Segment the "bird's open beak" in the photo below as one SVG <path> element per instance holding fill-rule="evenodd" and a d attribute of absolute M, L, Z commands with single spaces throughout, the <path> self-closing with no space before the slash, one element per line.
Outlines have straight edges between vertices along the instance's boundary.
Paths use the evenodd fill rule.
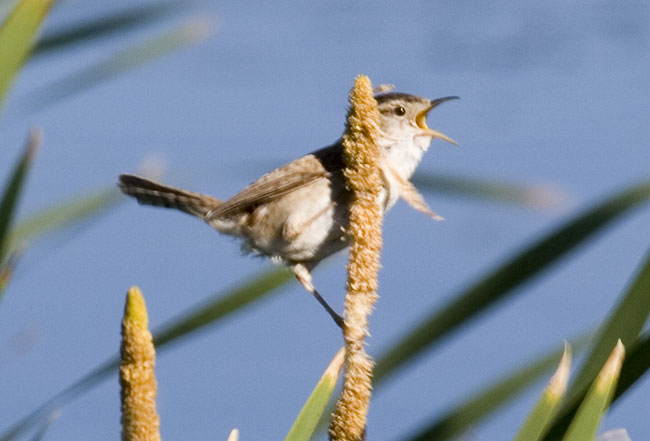
<path fill-rule="evenodd" d="M 435 138 L 439 138 L 443 140 L 458 146 L 459 144 L 455 141 L 446 135 L 436 130 L 431 129 L 427 126 L 426 119 L 428 112 L 439 105 L 449 100 L 460 99 L 456 96 L 450 96 L 431 100 L 429 108 L 423 111 L 416 116 L 416 124 L 424 131 L 424 135 L 432 136 L 430 137 Z"/>

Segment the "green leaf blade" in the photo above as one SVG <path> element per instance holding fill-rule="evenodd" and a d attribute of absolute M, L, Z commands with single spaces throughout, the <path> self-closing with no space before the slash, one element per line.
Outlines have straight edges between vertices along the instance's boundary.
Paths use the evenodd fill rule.
<path fill-rule="evenodd" d="M 606 320 L 596 336 L 593 348 L 584 363 L 572 386 L 572 393 L 569 401 L 573 402 L 585 393 L 589 385 L 594 379 L 603 365 L 610 355 L 611 349 L 616 343 L 620 339 L 625 346 L 630 347 L 637 339 L 650 314 L 650 249 L 646 254 L 645 260 L 642 264 L 630 286 L 624 294 L 618 305 Z"/>
<path fill-rule="evenodd" d="M 167 324 L 153 332 L 154 343 L 157 349 L 161 348 L 209 325 L 263 298 L 293 279 L 293 273 L 285 268 L 279 268 L 261 273 L 250 281 L 229 291 L 225 295 L 216 296 L 210 301 L 185 313 L 180 315 Z"/>
<path fill-rule="evenodd" d="M 417 441 L 427 441 L 433 439 L 440 441 L 456 439 L 462 434 L 514 399 L 555 366 L 563 355 L 563 351 L 553 350 L 552 352 L 544 354 L 529 362 L 522 368 L 506 375 L 468 398 L 441 416 L 433 418 L 431 422 L 421 429 L 414 435 L 401 437 L 400 440 Z M 589 335 L 577 338 L 571 345 L 578 350 L 586 345 Z"/>
<path fill-rule="evenodd" d="M 556 371 L 533 410 L 527 418 L 513 441 L 537 441 L 541 439 L 549 426 L 559 407 L 561 400 L 564 395 L 568 383 L 571 361 L 571 352 L 568 343 L 565 347 L 563 355 Z"/>
<path fill-rule="evenodd" d="M 609 358 L 603 367 L 582 404 L 578 410 L 565 435 L 562 441 L 587 441 L 594 440 L 600 421 L 612 398 L 618 379 L 622 365 L 625 351 L 623 345 L 619 339 Z"/>
<path fill-rule="evenodd" d="M 375 372 L 375 385 L 380 386 L 386 377 L 398 370 L 449 335 L 478 315 L 485 312 L 499 302 L 512 295 L 516 289 L 556 263 L 563 257 L 614 221 L 650 199 L 650 181 L 644 181 L 609 198 L 570 220 L 524 249 L 516 255 L 463 291 L 444 307 L 433 312 L 393 345 L 378 360 Z"/>
<path fill-rule="evenodd" d="M 344 360 L 344 347 L 335 356 L 312 392 L 293 424 L 284 441 L 308 441 L 312 436 L 322 415 L 326 408 L 339 376 Z"/>
<path fill-rule="evenodd" d="M 2 299 L 2 296 L 14 273 L 17 264 L 24 251 L 23 248 L 12 251 L 4 262 L 0 264 L 0 299 Z"/>
<path fill-rule="evenodd" d="M 180 9 L 184 4 L 177 1 L 170 1 L 164 2 L 154 1 L 145 5 L 141 5 L 109 15 L 103 15 L 98 18 L 88 20 L 78 25 L 71 25 L 55 32 L 46 33 L 40 38 L 33 51 L 32 58 L 55 51 L 60 52 L 60 50 L 71 46 L 114 34 L 122 33 L 156 21 Z"/>
<path fill-rule="evenodd" d="M 414 185 L 421 190 L 488 201 L 521 205 L 538 209 L 546 209 L 563 205 L 566 200 L 566 195 L 548 186 L 538 185 L 525 185 L 491 179 L 424 173 L 419 172 L 412 179 Z"/>
<path fill-rule="evenodd" d="M 554 425 L 547 439 L 559 439 L 566 430 L 570 421 L 584 398 L 590 385 L 594 380 L 600 369 L 611 353 L 609 349 L 620 339 L 630 350 L 629 356 L 624 366 L 619 387 L 616 393 L 615 400 L 650 369 L 650 357 L 638 348 L 650 348 L 650 339 L 638 337 L 650 312 L 650 250 L 636 275 L 636 276 L 614 310 L 604 322 L 594 339 L 591 350 L 586 358 L 582 368 L 571 387 L 570 392 L 565 404 L 562 408 L 558 420 Z"/>
<path fill-rule="evenodd" d="M 621 369 L 620 375 L 612 402 L 616 402 L 621 397 L 637 382 L 650 371 L 650 334 L 644 334 L 635 342 L 629 350 L 624 363 Z M 544 440 L 558 440 L 562 438 L 574 417 L 580 404 L 586 395 L 586 391 L 579 395 L 579 399 L 572 402 L 567 402 L 567 406 L 564 406 L 557 420 Z"/>
<path fill-rule="evenodd" d="M 0 111 L 12 82 L 23 64 L 28 57 L 33 46 L 34 38 L 41 24 L 47 15 L 53 3 L 53 0 L 21 0 L 0 27 L 0 72 Z"/>
<path fill-rule="evenodd" d="M 174 29 L 164 32 L 153 38 L 115 53 L 89 66 L 43 86 L 17 99 L 15 104 L 16 110 L 15 114 L 22 115 L 54 105 L 67 98 L 113 79 L 117 76 L 131 71 L 150 62 L 183 48 L 201 41 L 212 33 L 212 25 L 206 19 L 198 18 L 187 22 Z"/>
<path fill-rule="evenodd" d="M 293 279 L 293 273 L 285 268 L 279 268 L 262 272 L 250 280 L 224 292 L 216 294 L 207 302 L 179 315 L 153 333 L 157 352 L 167 348 L 181 339 L 210 325 L 215 325 L 220 321 L 266 297 Z M 36 426 L 54 409 L 63 405 L 99 384 L 109 376 L 116 373 L 119 362 L 119 357 L 115 356 L 106 361 L 47 401 L 0 434 L 0 441 L 9 441 L 21 435 L 26 431 Z"/>
<path fill-rule="evenodd" d="M 117 204 L 121 199 L 119 192 L 112 188 L 108 188 L 76 196 L 58 203 L 54 206 L 42 210 L 31 215 L 17 224 L 12 230 L 9 239 L 10 247 L 13 247 L 27 240 L 32 240 L 58 231 L 89 218 Z"/>
<path fill-rule="evenodd" d="M 15 214 L 16 206 L 28 171 L 34 156 L 41 144 L 42 140 L 42 135 L 40 131 L 33 130 L 30 134 L 28 141 L 23 154 L 12 172 L 0 201 L 0 263 L 4 261 L 8 248 L 8 237 L 13 218 Z"/>

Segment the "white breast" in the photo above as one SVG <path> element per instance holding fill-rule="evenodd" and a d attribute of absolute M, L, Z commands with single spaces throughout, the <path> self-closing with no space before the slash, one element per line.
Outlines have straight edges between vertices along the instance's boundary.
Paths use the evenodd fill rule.
<path fill-rule="evenodd" d="M 380 139 L 385 155 L 385 160 L 392 171 L 396 172 L 400 178 L 406 181 L 410 180 L 423 155 L 429 147 L 431 142 L 431 138 L 427 136 L 415 136 L 409 139 L 396 140 L 384 138 Z M 387 185 L 387 199 L 385 203 L 386 211 L 392 207 L 400 197 L 399 190 L 400 187 L 395 178 L 391 173 L 384 173 Z"/>

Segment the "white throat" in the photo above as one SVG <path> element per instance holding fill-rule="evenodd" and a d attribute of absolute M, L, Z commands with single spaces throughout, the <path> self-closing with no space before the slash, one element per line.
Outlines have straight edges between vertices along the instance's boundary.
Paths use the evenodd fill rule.
<path fill-rule="evenodd" d="M 429 136 L 416 135 L 409 138 L 393 139 L 386 137 L 380 137 L 380 145 L 392 169 L 398 173 L 402 179 L 409 180 L 413 174 L 423 155 L 428 149 L 433 139 Z"/>
<path fill-rule="evenodd" d="M 396 139 L 383 136 L 379 138 L 380 146 L 384 155 L 385 167 L 383 167 L 383 174 L 385 181 L 385 190 L 381 197 L 386 211 L 390 209 L 397 201 L 401 195 L 401 190 L 404 182 L 409 182 L 411 177 L 425 152 L 430 146 L 432 138 L 428 136 L 413 136 L 409 138 Z"/>

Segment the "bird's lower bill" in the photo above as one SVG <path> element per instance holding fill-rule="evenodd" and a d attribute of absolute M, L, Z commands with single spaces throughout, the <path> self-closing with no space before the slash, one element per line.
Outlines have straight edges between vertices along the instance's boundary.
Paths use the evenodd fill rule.
<path fill-rule="evenodd" d="M 423 135 L 430 136 L 435 139 L 435 138 L 439 138 L 454 145 L 458 145 L 458 143 L 446 135 L 441 132 L 429 128 L 426 121 L 427 114 L 431 109 L 427 110 L 419 113 L 416 117 L 415 121 L 418 127 L 423 130 Z"/>

